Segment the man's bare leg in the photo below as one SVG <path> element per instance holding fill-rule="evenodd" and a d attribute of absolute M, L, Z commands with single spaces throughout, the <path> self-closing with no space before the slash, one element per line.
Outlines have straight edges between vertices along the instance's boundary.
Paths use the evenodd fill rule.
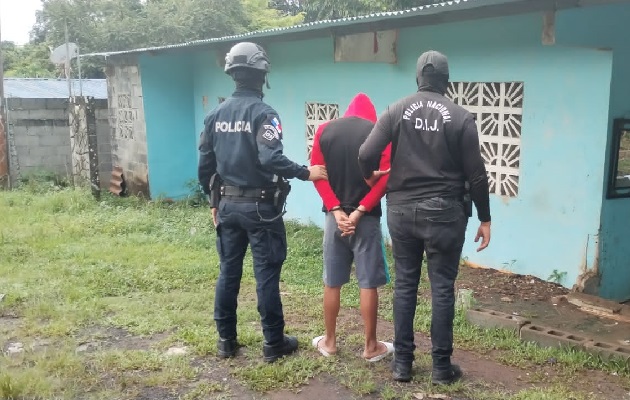
<path fill-rule="evenodd" d="M 325 286 L 323 300 L 325 330 L 325 337 L 318 343 L 318 347 L 330 354 L 335 354 L 337 350 L 336 343 L 336 323 L 340 308 L 340 295 L 341 287 L 331 287 Z"/>
<path fill-rule="evenodd" d="M 366 360 L 387 352 L 387 347 L 381 342 L 377 341 L 376 334 L 377 319 L 378 299 L 378 292 L 376 288 L 369 289 L 360 289 L 360 309 L 364 325 L 365 337 L 365 346 L 363 356 Z"/>

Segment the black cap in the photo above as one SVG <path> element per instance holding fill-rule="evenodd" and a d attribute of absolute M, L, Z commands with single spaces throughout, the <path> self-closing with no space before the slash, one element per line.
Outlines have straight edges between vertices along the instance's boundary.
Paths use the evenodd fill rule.
<path fill-rule="evenodd" d="M 418 58 L 417 65 L 417 77 L 420 78 L 424 72 L 429 72 L 442 75 L 449 76 L 449 69 L 447 57 L 441 53 L 436 51 L 431 50 L 424 53 Z M 424 69 L 428 66 L 433 66 L 431 68 Z"/>

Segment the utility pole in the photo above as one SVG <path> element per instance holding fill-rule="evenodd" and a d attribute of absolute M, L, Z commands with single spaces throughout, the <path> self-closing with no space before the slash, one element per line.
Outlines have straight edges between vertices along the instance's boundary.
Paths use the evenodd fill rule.
<path fill-rule="evenodd" d="M 9 188 L 9 144 L 5 126 L 5 107 L 4 84 L 4 57 L 2 48 L 0 45 L 0 188 Z M 0 30 L 0 44 L 2 43 L 1 38 L 1 27 Z"/>
<path fill-rule="evenodd" d="M 65 67 L 65 71 L 68 87 L 69 97 L 73 97 L 72 91 L 71 78 L 70 73 L 71 75 L 71 57 L 69 48 L 68 29 L 68 24 L 66 19 L 65 22 L 65 44 L 66 54 Z"/>

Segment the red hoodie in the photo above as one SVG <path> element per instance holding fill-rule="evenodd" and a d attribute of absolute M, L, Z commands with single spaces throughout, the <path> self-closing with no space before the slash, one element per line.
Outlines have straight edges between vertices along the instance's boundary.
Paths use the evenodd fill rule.
<path fill-rule="evenodd" d="M 359 92 L 351 102 L 343 117 L 320 125 L 315 135 L 311 158 L 311 165 L 325 165 L 328 170 L 329 181 L 322 180 L 314 182 L 315 187 L 323 201 L 325 212 L 337 206 L 355 208 L 361 205 L 366 208 L 368 215 L 381 215 L 380 201 L 386 190 L 388 175 L 382 176 L 372 188 L 365 183 L 358 164 L 358 149 L 370 133 L 377 119 L 375 107 L 367 95 Z M 380 170 L 386 170 L 390 168 L 390 159 L 391 145 L 388 145 L 381 155 Z"/>

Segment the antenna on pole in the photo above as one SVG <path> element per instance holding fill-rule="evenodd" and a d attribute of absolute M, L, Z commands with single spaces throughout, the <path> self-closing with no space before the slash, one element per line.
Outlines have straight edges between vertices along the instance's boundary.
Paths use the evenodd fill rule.
<path fill-rule="evenodd" d="M 9 146 L 9 140 L 5 126 L 5 106 L 4 83 L 4 75 L 3 52 L 0 46 L 0 147 L 0 172 L 0 188 L 4 187 L 10 187 L 11 183 L 10 177 Z M 6 182 L 2 182 L 6 176 Z M 0 42 L 1 44 L 1 37 Z"/>
<path fill-rule="evenodd" d="M 75 43 L 71 43 L 66 40 L 66 43 L 59 46 L 52 51 L 50 57 L 51 62 L 57 65 L 64 65 L 65 74 L 68 84 L 69 96 L 72 97 L 71 74 L 71 60 L 74 58 L 78 58 L 79 54 L 79 48 Z M 66 35 L 67 37 L 67 30 Z"/>
<path fill-rule="evenodd" d="M 82 77 L 81 64 L 80 49 L 77 45 L 77 56 L 78 70 L 79 88 L 79 92 L 81 97 L 83 96 L 82 89 Z"/>
<path fill-rule="evenodd" d="M 69 42 L 68 35 L 68 30 L 67 19 L 65 22 L 65 43 L 66 55 L 65 64 L 66 78 L 68 83 L 69 97 L 72 97 L 72 87 L 70 78 L 71 62 Z"/>

